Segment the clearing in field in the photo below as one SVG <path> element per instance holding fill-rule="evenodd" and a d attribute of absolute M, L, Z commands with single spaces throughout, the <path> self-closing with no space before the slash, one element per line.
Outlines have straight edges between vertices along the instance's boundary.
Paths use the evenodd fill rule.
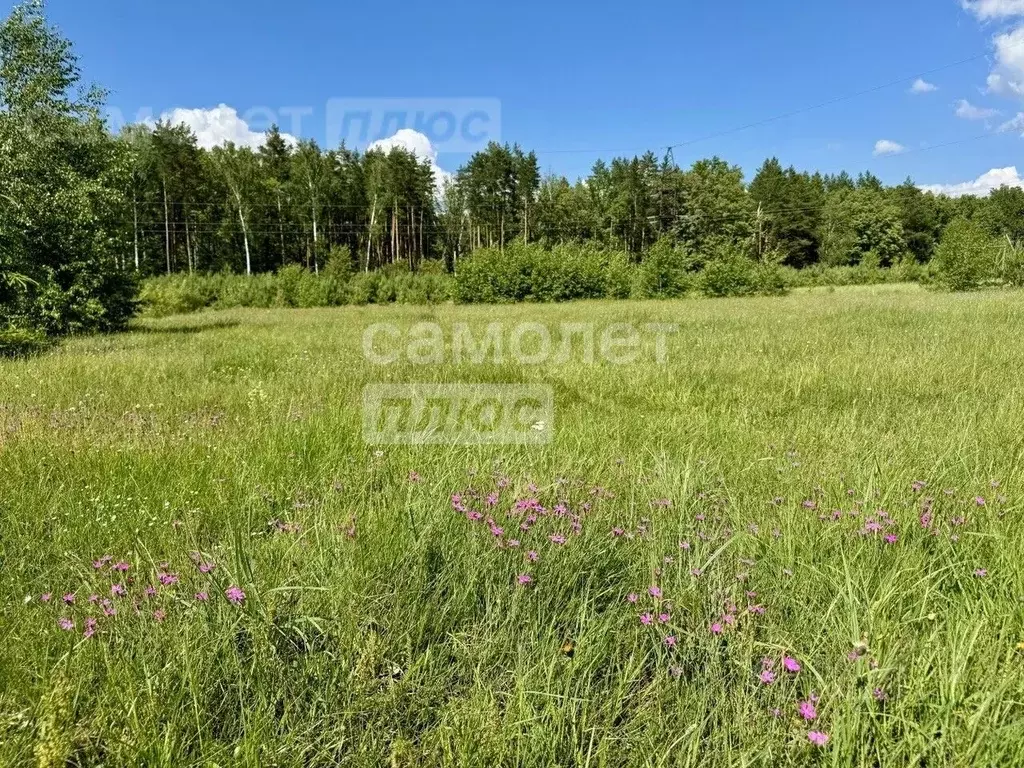
<path fill-rule="evenodd" d="M 897 286 L 742 300 L 228 311 L 145 322 L 129 335 L 75 339 L 41 358 L 0 363 L 0 731 L 0 764 L 219 765 L 1012 765 L 1024 763 L 1024 529 L 1021 525 L 1023 294 L 943 295 Z M 535 428 L 551 439 L 532 445 L 368 445 L 362 436 L 365 387 L 411 383 L 540 386 L 553 392 L 554 419 Z M 530 364 L 504 359 L 414 362 L 400 342 L 419 323 L 468 326 L 478 338 L 493 323 L 563 325 L 677 324 L 660 363 L 649 338 L 629 364 L 578 353 Z M 379 337 L 401 353 L 393 363 L 373 362 L 364 351 L 364 331 L 376 322 L 394 324 L 401 337 Z"/>

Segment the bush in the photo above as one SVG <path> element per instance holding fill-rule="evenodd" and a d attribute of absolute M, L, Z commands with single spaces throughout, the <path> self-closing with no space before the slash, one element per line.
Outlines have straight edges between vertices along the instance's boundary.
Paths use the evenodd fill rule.
<path fill-rule="evenodd" d="M 637 268 L 630 260 L 628 254 L 616 251 L 608 254 L 604 272 L 604 297 L 615 299 L 625 299 L 629 298 L 634 289 L 637 277 Z"/>
<path fill-rule="evenodd" d="M 140 293 L 140 303 L 146 314 L 157 317 L 194 312 L 212 305 L 218 298 L 220 291 L 221 276 L 201 275 L 173 275 L 175 276 L 157 277 L 144 281 Z"/>
<path fill-rule="evenodd" d="M 360 305 L 370 304 L 375 298 L 377 291 L 378 276 L 376 272 L 357 273 L 348 284 L 346 288 L 345 299 L 345 304 Z"/>
<path fill-rule="evenodd" d="M 607 254 L 589 247 L 574 244 L 570 245 L 559 245 L 550 251 L 538 246 L 530 246 L 530 288 L 528 297 L 540 301 L 553 302 L 602 297 L 605 293 L 605 266 L 607 262 Z"/>
<path fill-rule="evenodd" d="M 463 303 L 492 303 L 506 301 L 522 301 L 530 296 L 532 273 L 529 247 L 517 241 L 502 250 L 491 248 L 478 249 L 459 264 L 456 273 L 456 299 Z"/>
<path fill-rule="evenodd" d="M 639 298 L 674 298 L 683 296 L 695 286 L 691 272 L 696 260 L 684 249 L 675 246 L 667 239 L 662 239 L 653 245 L 643 256 L 636 274 L 633 295 Z"/>
<path fill-rule="evenodd" d="M 1007 239 L 1001 247 L 999 262 L 999 277 L 1006 284 L 1017 287 L 1024 287 L 1024 244 Z"/>
<path fill-rule="evenodd" d="M 698 276 L 698 288 L 703 295 L 711 297 L 727 297 L 748 295 L 755 292 L 755 270 L 757 263 L 746 255 L 740 246 L 732 243 L 719 243 L 712 250 L 709 258 L 704 264 Z"/>
<path fill-rule="evenodd" d="M 331 246 L 327 259 L 327 263 L 321 271 L 322 276 L 329 278 L 336 282 L 347 283 L 352 277 L 355 272 L 356 267 L 352 257 L 350 249 L 346 246 Z"/>
<path fill-rule="evenodd" d="M 995 256 L 998 246 L 982 228 L 973 222 L 962 218 L 957 218 L 949 224 L 935 252 L 932 263 L 935 284 L 942 288 L 953 291 L 963 291 L 977 288 L 985 281 L 994 277 L 996 271 Z"/>
<path fill-rule="evenodd" d="M 4 329 L 0 329 L 0 357 L 20 357 L 36 353 L 44 349 L 50 344 L 50 340 L 41 329 L 31 329 L 14 327 Z"/>
<path fill-rule="evenodd" d="M 277 273 L 276 286 L 276 294 L 274 300 L 274 306 L 285 307 L 293 307 L 298 306 L 297 299 L 304 276 L 308 271 L 298 265 L 289 265 L 281 268 Z"/>

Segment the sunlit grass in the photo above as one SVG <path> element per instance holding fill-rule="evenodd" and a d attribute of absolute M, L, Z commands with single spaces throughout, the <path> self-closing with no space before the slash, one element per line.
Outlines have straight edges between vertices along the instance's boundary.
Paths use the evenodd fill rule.
<path fill-rule="evenodd" d="M 314 310 L 239 310 L 149 321 L 132 334 L 71 340 L 49 355 L 0 365 L 0 764 L 212 765 L 1014 765 L 1024 762 L 1024 529 L 1021 525 L 1024 293 L 942 295 L 896 286 L 804 292 L 783 298 L 494 307 L 372 307 Z M 678 322 L 664 367 L 647 355 L 635 365 L 586 362 L 374 367 L 362 357 L 361 332 L 372 322 L 454 324 Z M 361 441 L 361 392 L 368 382 L 549 383 L 555 390 L 555 439 L 546 447 L 369 447 Z M 507 514 L 515 499 L 537 498 L 547 512 L 507 546 L 525 516 Z M 816 718 L 805 722 L 797 707 L 814 695 Z M 822 748 L 809 742 L 811 730 L 829 735 Z M 239 605 L 224 595 L 233 586 L 246 593 Z M 783 655 L 797 660 L 800 672 L 785 671 Z M 91 615 L 97 632 L 82 637 Z"/>

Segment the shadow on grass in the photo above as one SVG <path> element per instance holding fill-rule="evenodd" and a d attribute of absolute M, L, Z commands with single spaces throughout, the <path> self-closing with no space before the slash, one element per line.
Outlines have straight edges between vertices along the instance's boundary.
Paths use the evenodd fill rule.
<path fill-rule="evenodd" d="M 199 323 L 160 325 L 133 325 L 127 330 L 131 333 L 152 334 L 180 334 L 187 335 L 234 328 L 239 326 L 240 322 L 236 320 L 216 320 L 209 322 Z"/>

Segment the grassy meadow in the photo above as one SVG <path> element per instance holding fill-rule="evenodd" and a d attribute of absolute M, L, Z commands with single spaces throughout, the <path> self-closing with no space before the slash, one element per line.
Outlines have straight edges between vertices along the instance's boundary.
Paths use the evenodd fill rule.
<path fill-rule="evenodd" d="M 937 294 L 912 285 L 804 291 L 778 298 L 517 305 L 234 310 L 142 321 L 128 334 L 75 338 L 44 355 L 0 365 L 0 765 L 219 766 L 537 765 L 542 766 L 1007 766 L 1024 764 L 1024 382 L 1024 292 Z M 553 441 L 545 446 L 372 446 L 362 441 L 362 388 L 380 382 L 540 383 L 554 387 Z M 451 324 L 678 323 L 662 366 L 650 351 L 626 366 L 574 356 L 564 361 L 374 365 L 363 354 L 361 337 L 368 324 Z"/>

